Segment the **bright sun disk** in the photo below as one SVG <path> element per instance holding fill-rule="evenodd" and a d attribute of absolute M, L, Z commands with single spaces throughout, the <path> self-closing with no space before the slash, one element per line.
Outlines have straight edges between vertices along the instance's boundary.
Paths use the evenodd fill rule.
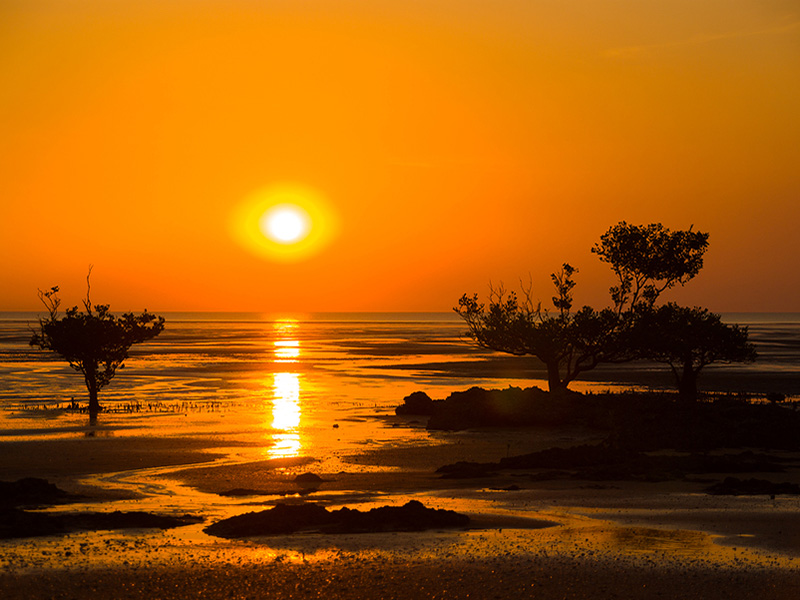
<path fill-rule="evenodd" d="M 318 191 L 303 185 L 288 183 L 282 183 L 255 190 L 247 196 L 232 210 L 230 223 L 232 236 L 245 248 L 270 261 L 293 262 L 308 258 L 319 252 L 335 238 L 338 232 L 338 220 L 333 208 Z"/>
<path fill-rule="evenodd" d="M 285 204 L 273 207 L 265 212 L 259 220 L 259 228 L 266 237 L 278 243 L 287 244 L 298 242 L 308 235 L 311 223 L 309 215 L 300 207 L 296 205 Z"/>

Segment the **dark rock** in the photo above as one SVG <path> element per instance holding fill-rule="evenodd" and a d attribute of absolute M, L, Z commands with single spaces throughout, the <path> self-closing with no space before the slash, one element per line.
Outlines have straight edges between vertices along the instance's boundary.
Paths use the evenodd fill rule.
<path fill-rule="evenodd" d="M 271 493 L 264 490 L 253 489 L 251 488 L 234 488 L 232 489 L 223 491 L 218 493 L 218 495 L 228 497 L 241 497 L 248 496 L 267 495 Z"/>
<path fill-rule="evenodd" d="M 596 445 L 582 445 L 564 448 L 556 447 L 528 454 L 503 458 L 499 461 L 499 467 L 507 469 L 534 468 L 557 469 L 569 469 L 582 468 L 624 462 L 629 462 L 635 453 L 616 449 L 604 444 Z"/>
<path fill-rule="evenodd" d="M 425 392 L 419 391 L 415 391 L 403 399 L 403 404 L 395 408 L 396 415 L 414 415 L 429 416 L 433 414 L 441 401 L 433 401 Z"/>
<path fill-rule="evenodd" d="M 189 515 L 175 517 L 139 511 L 126 512 L 115 511 L 110 513 L 91 513 L 68 515 L 63 515 L 71 529 L 92 530 L 145 529 L 167 529 L 202 522 L 202 518 Z"/>
<path fill-rule="evenodd" d="M 321 477 L 313 473 L 305 473 L 298 475 L 294 478 L 294 482 L 301 484 L 318 484 L 324 481 Z"/>
<path fill-rule="evenodd" d="M 531 481 L 548 481 L 569 479 L 573 477 L 572 472 L 561 470 L 549 470 L 539 473 L 533 473 L 528 476 Z"/>
<path fill-rule="evenodd" d="M 647 395 L 641 395 L 641 402 L 623 411 L 616 411 L 617 419 L 609 441 L 615 445 L 645 451 L 666 448 L 687 451 L 705 451 L 717 448 L 765 448 L 791 451 L 800 449 L 800 413 L 791 410 L 782 404 L 759 404 L 722 398 L 714 402 L 699 402 L 688 406 L 666 399 L 657 400 Z"/>
<path fill-rule="evenodd" d="M 421 414 L 430 415 L 427 427 L 432 430 L 456 430 L 481 427 L 547 427 L 570 426 L 586 427 L 609 432 L 608 444 L 613 447 L 635 451 L 649 451 L 661 449 L 702 452 L 717 448 L 765 448 L 789 451 L 800 450 L 800 411 L 791 410 L 785 402 L 757 403 L 723 397 L 714 400 L 687 404 L 676 401 L 676 394 L 658 393 L 583 394 L 568 391 L 546 392 L 538 388 L 490 390 L 474 387 L 464 391 L 454 392 L 444 400 L 434 401 L 421 391 L 404 398 L 404 404 L 396 409 L 397 414 Z"/>
<path fill-rule="evenodd" d="M 288 534 L 303 529 L 314 529 L 330 523 L 331 515 L 323 506 L 310 503 L 297 505 L 277 504 L 273 509 L 257 512 L 251 512 L 221 520 L 205 528 L 206 533 L 220 537 L 235 538 L 265 535 Z"/>
<path fill-rule="evenodd" d="M 248 488 L 235 488 L 219 492 L 218 495 L 228 497 L 263 496 L 282 496 L 301 495 L 301 496 L 313 494 L 317 491 L 317 487 L 304 487 L 300 489 L 264 490 Z"/>
<path fill-rule="evenodd" d="M 630 480 L 651 482 L 685 478 L 687 474 L 706 473 L 779 472 L 784 470 L 783 459 L 747 451 L 736 454 L 714 455 L 700 454 L 654 455 L 615 448 L 606 444 L 584 445 L 566 448 L 553 448 L 529 454 L 504 458 L 495 463 L 459 462 L 440 467 L 437 471 L 444 478 L 484 477 L 502 470 L 547 470 L 530 476 L 532 480 L 541 481 L 566 478 L 582 480 L 599 481 Z"/>
<path fill-rule="evenodd" d="M 166 529 L 201 522 L 202 518 L 190 516 L 173 517 L 141 512 L 83 513 L 64 513 L 60 514 L 27 512 L 14 508 L 0 509 L 0 539 L 35 537 L 64 534 L 72 531 L 151 528 Z"/>
<path fill-rule="evenodd" d="M 35 537 L 63 534 L 68 531 L 65 520 L 52 514 L 27 512 L 16 508 L 0 508 L 0 539 Z"/>
<path fill-rule="evenodd" d="M 432 430 L 457 430 L 480 427 L 553 426 L 571 424 L 578 424 L 592 426 L 603 426 L 608 417 L 599 416 L 603 409 L 593 399 L 575 392 L 563 391 L 555 393 L 547 392 L 535 387 L 523 389 L 513 386 L 503 390 L 486 390 L 475 386 L 465 391 L 455 392 L 435 406 L 427 427 Z"/>
<path fill-rule="evenodd" d="M 216 493 L 219 496 L 225 496 L 229 498 L 241 498 L 245 496 L 308 496 L 318 491 L 316 487 L 312 487 L 304 486 L 299 489 L 287 490 L 289 489 L 279 490 L 260 490 L 252 488 L 235 488 Z"/>
<path fill-rule="evenodd" d="M 0 481 L 0 507 L 36 506 L 58 504 L 73 501 L 79 497 L 69 494 L 46 480 L 38 478 L 25 478 L 12 482 Z"/>
<path fill-rule="evenodd" d="M 721 482 L 713 485 L 706 489 L 707 493 L 715 495 L 766 495 L 773 496 L 782 494 L 793 495 L 800 495 L 800 485 L 789 483 L 775 483 L 765 480 L 752 478 L 744 481 L 734 477 L 727 477 Z"/>
<path fill-rule="evenodd" d="M 463 461 L 441 467 L 436 470 L 437 473 L 442 473 L 441 479 L 464 479 L 490 477 L 500 466 L 496 463 L 482 463 Z"/>
<path fill-rule="evenodd" d="M 331 511 L 315 504 L 288 505 L 280 504 L 269 510 L 248 513 L 216 522 L 205 529 L 207 534 L 228 538 L 236 538 L 269 535 L 289 534 L 299 531 L 319 531 L 325 533 L 354 533 L 400 531 L 418 531 L 434 528 L 466 527 L 470 518 L 452 511 L 429 509 L 417 501 L 411 501 L 401 507 L 382 507 L 363 512 L 347 508 Z"/>
<path fill-rule="evenodd" d="M 467 516 L 448 510 L 426 508 L 421 502 L 412 500 L 400 507 L 392 507 L 388 506 L 371 509 L 365 513 L 345 507 L 333 513 L 338 517 L 326 530 L 332 533 L 356 533 L 398 531 L 421 531 L 429 529 L 446 528 L 460 528 L 468 526 L 470 520 Z"/>

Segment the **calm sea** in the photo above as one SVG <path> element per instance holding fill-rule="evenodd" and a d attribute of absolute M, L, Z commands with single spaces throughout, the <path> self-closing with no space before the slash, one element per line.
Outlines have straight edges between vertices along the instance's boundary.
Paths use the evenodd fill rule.
<path fill-rule="evenodd" d="M 252 313 L 164 313 L 168 323 L 164 332 L 151 342 L 132 347 L 129 359 L 100 397 L 107 406 L 121 410 L 166 410 L 170 407 L 265 405 L 288 401 L 301 406 L 305 412 L 366 405 L 388 413 L 411 391 L 425 390 L 433 397 L 445 397 L 449 392 L 473 386 L 544 385 L 542 370 L 530 359 L 491 353 L 472 346 L 464 336 L 465 327 L 454 313 L 337 313 L 277 317 Z M 82 377 L 57 357 L 30 347 L 28 341 L 37 317 L 36 313 L 0 313 L 0 403 L 3 407 L 46 406 L 85 400 L 86 392 Z M 708 366 L 711 388 L 734 389 L 719 384 L 720 378 L 737 382 L 744 376 L 744 391 L 780 391 L 791 394 L 800 394 L 800 313 L 767 314 L 744 313 L 724 315 L 726 321 L 747 325 L 761 357 L 755 365 Z M 589 381 L 577 382 L 571 387 L 580 390 L 620 389 L 635 386 L 670 387 L 669 370 L 661 365 L 638 365 L 601 369 L 586 374 Z M 762 378 L 774 375 L 772 389 Z"/>

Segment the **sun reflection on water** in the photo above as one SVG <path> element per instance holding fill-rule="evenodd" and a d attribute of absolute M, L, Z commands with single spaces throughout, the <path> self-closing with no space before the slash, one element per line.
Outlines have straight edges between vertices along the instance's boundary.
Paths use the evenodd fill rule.
<path fill-rule="evenodd" d="M 299 399 L 300 393 L 300 386 L 299 375 L 294 373 L 276 373 L 274 376 L 273 389 L 274 393 L 273 406 L 273 416 L 272 427 L 276 429 L 280 429 L 284 430 L 295 429 L 299 426 L 301 414 Z"/>
<path fill-rule="evenodd" d="M 296 362 L 300 355 L 299 340 L 279 340 L 274 342 L 274 354 L 276 362 Z"/>
<path fill-rule="evenodd" d="M 301 388 L 300 374 L 290 372 L 273 373 L 272 392 L 272 401 L 271 444 L 266 453 L 271 458 L 284 458 L 298 456 L 302 447 L 299 430 L 302 415 L 300 398 Z M 287 319 L 275 322 L 275 332 L 279 338 L 273 342 L 273 354 L 275 363 L 296 363 L 300 355 L 300 341 L 294 337 L 298 326 L 296 321 Z"/>
<path fill-rule="evenodd" d="M 267 453 L 270 458 L 283 458 L 297 456 L 301 447 L 299 429 L 301 418 L 300 393 L 300 378 L 297 373 L 274 373 L 273 380 L 272 417 L 271 428 L 274 432 L 271 436 L 272 445 L 268 449 Z"/>

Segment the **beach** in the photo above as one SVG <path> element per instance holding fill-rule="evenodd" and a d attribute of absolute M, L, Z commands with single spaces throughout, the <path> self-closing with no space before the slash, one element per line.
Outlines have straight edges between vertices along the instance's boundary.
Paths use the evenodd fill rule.
<path fill-rule="evenodd" d="M 509 598 L 657 598 L 794 598 L 800 591 L 800 536 L 795 528 L 800 507 L 797 497 L 721 497 L 702 494 L 703 482 L 534 482 L 513 472 L 485 480 L 442 480 L 434 471 L 437 464 L 475 451 L 482 457 L 501 454 L 509 436 L 492 430 L 453 435 L 450 442 L 364 452 L 343 459 L 348 471 L 325 472 L 313 457 L 227 462 L 224 439 L 209 443 L 197 438 L 107 438 L 3 443 L 0 480 L 36 475 L 57 483 L 63 490 L 84 494 L 86 500 L 56 510 L 152 510 L 160 513 L 201 515 L 205 523 L 166 530 L 101 531 L 1 541 L 3 598 L 167 598 L 190 597 L 227 598 Z M 401 504 L 410 498 L 470 515 L 469 529 L 335 535 L 312 533 L 231 540 L 205 535 L 201 527 L 226 515 L 259 510 L 277 502 L 314 502 L 329 506 L 365 507 Z M 563 445 L 592 438 L 591 432 L 539 432 L 539 446 L 560 440 Z M 324 480 L 317 491 L 302 496 L 295 475 L 314 471 Z M 229 497 L 224 493 L 235 488 L 260 490 L 252 496 Z"/>
<path fill-rule="evenodd" d="M 705 490 L 726 475 L 712 473 L 661 480 L 546 478 L 540 470 L 507 469 L 474 478 L 444 478 L 437 468 L 462 461 L 489 462 L 543 450 L 601 443 L 607 432 L 584 426 L 505 428 L 480 427 L 459 431 L 427 431 L 425 417 L 394 415 L 394 409 L 411 390 L 426 389 L 436 398 L 474 383 L 501 388 L 524 380 L 461 376 L 459 367 L 439 377 L 419 366 L 434 360 L 462 361 L 451 323 L 428 332 L 428 343 L 418 342 L 421 324 L 334 326 L 336 336 L 301 324 L 213 324 L 228 340 L 195 356 L 188 354 L 194 330 L 185 325 L 133 358 L 131 371 L 120 382 L 120 398 L 91 425 L 88 416 L 37 396 L 5 407 L 0 448 L 0 482 L 29 477 L 43 478 L 74 496 L 69 503 L 44 506 L 31 512 L 62 513 L 137 511 L 174 516 L 193 515 L 203 521 L 173 528 L 74 530 L 62 534 L 0 540 L 0 591 L 3 598 L 660 598 L 796 598 L 800 593 L 799 495 L 711 495 Z M 206 526 L 235 515 L 268 509 L 278 503 L 315 503 L 330 509 L 400 506 L 411 500 L 470 516 L 468 528 L 337 534 L 313 532 L 230 539 L 204 533 Z M 52 380 L 74 383 L 56 363 L 36 363 L 25 355 L 8 369 L 11 381 L 31 381 L 31 388 L 18 388 L 16 394 L 34 396 Z M 739 473 L 735 476 L 800 484 L 795 452 L 783 452 L 788 461 L 782 473 Z M 124 401 L 125 394 L 137 399 L 138 409 Z M 313 486 L 296 478 L 312 474 Z"/>

